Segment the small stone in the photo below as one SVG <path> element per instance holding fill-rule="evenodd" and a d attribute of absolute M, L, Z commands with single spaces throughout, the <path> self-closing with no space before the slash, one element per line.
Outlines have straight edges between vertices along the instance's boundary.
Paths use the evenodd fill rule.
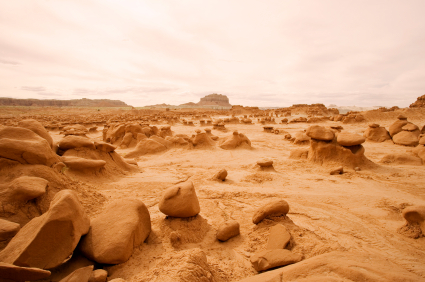
<path fill-rule="evenodd" d="M 108 273 L 106 270 L 102 269 L 97 269 L 93 271 L 88 281 L 89 282 L 106 282 Z"/>
<path fill-rule="evenodd" d="M 266 249 L 283 249 L 286 247 L 290 240 L 291 236 L 284 225 L 281 224 L 277 224 L 271 228 L 269 238 Z"/>
<path fill-rule="evenodd" d="M 330 175 L 334 175 L 343 174 L 343 167 L 339 167 L 335 169 L 333 169 L 330 173 Z"/>
<path fill-rule="evenodd" d="M 357 171 L 361 171 L 361 168 L 359 167 L 355 167 L 354 170 Z"/>
<path fill-rule="evenodd" d="M 371 128 L 376 128 L 380 127 L 380 125 L 375 123 L 370 123 L 368 126 Z"/>
<path fill-rule="evenodd" d="M 216 173 L 213 177 L 213 179 L 224 181 L 225 181 L 226 178 L 228 174 L 226 169 L 221 169 L 220 171 Z"/>
<path fill-rule="evenodd" d="M 258 253 L 252 256 L 250 260 L 253 266 L 256 271 L 263 271 L 268 269 L 291 264 L 301 261 L 302 257 L 298 254 L 294 254 L 290 251 L 285 249 L 275 249 L 271 250 L 265 250 Z"/>
<path fill-rule="evenodd" d="M 218 228 L 217 235 L 216 235 L 218 240 L 223 242 L 228 240 L 240 234 L 240 226 L 238 222 L 234 220 L 231 220 L 224 223 Z"/>
<path fill-rule="evenodd" d="M 407 120 L 407 117 L 403 115 L 400 114 L 397 118 L 400 120 Z"/>
<path fill-rule="evenodd" d="M 267 217 L 272 216 L 281 216 L 281 215 L 285 216 L 289 211 L 289 206 L 287 202 L 285 200 L 279 199 L 280 200 L 276 200 L 272 201 L 265 205 L 259 208 L 254 214 L 252 219 L 254 224 L 257 224 Z"/>
<path fill-rule="evenodd" d="M 268 160 L 263 160 L 257 161 L 257 164 L 261 167 L 272 167 L 273 165 L 273 160 L 270 160 L 266 159 Z"/>

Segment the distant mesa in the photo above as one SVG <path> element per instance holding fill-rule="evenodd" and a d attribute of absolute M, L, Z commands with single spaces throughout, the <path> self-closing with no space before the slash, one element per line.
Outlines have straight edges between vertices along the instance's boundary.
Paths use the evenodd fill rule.
<path fill-rule="evenodd" d="M 214 93 L 206 96 L 200 99 L 199 103 L 190 102 L 178 105 L 179 106 L 164 104 L 159 104 L 146 106 L 146 107 L 153 108 L 199 108 L 214 109 L 227 110 L 232 108 L 232 106 L 229 102 L 229 98 L 225 95 L 219 94 Z"/>
<path fill-rule="evenodd" d="M 425 108 L 425 95 L 421 95 L 423 96 L 418 97 L 416 102 L 413 103 L 408 107 L 413 108 Z"/>
<path fill-rule="evenodd" d="M 6 98 L 0 97 L 0 106 L 24 106 L 47 107 L 132 107 L 121 101 L 117 100 L 101 99 L 97 99 L 93 100 L 84 98 L 80 99 L 66 100 L 59 100 L 51 99 L 47 100 L 31 99 L 24 99 Z"/>

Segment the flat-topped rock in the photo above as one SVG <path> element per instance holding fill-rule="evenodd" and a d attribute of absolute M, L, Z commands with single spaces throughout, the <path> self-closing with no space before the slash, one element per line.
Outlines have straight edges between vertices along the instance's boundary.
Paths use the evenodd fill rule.
<path fill-rule="evenodd" d="M 360 145 L 360 144 L 364 143 L 366 139 L 362 136 L 358 134 L 347 132 L 342 132 L 338 134 L 337 139 L 338 144 L 349 147 L 350 146 Z"/>
<path fill-rule="evenodd" d="M 274 160 L 265 159 L 257 161 L 257 165 L 259 165 L 261 167 L 272 167 L 273 165 L 273 161 Z"/>
<path fill-rule="evenodd" d="M 88 138 L 74 135 L 68 135 L 59 141 L 58 146 L 61 150 L 65 151 L 71 149 L 82 147 L 86 147 L 91 149 L 95 149 L 95 146 L 93 142 L 89 139 Z"/>

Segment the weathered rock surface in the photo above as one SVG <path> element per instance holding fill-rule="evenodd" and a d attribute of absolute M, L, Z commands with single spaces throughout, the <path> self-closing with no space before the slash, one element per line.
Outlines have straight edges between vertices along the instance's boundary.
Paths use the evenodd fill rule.
<path fill-rule="evenodd" d="M 93 271 L 88 281 L 89 282 L 106 282 L 107 280 L 108 272 L 106 270 L 102 269 L 97 269 Z"/>
<path fill-rule="evenodd" d="M 274 200 L 259 208 L 254 214 L 252 219 L 254 224 L 257 224 L 267 217 L 272 216 L 281 216 L 281 215 L 285 216 L 289 211 L 289 206 L 288 204 L 285 200 L 281 199 L 277 199 L 279 200 Z"/>
<path fill-rule="evenodd" d="M 381 126 L 378 125 L 373 127 L 369 125 L 369 126 L 364 133 L 363 137 L 364 136 L 367 140 L 378 142 L 383 142 L 387 140 L 391 140 L 391 137 L 389 133 L 385 128 L 386 127 L 379 127 Z"/>
<path fill-rule="evenodd" d="M 60 265 L 72 254 L 79 241 L 81 236 L 85 234 L 89 231 L 90 223 L 89 219 L 86 215 L 81 204 L 78 199 L 76 192 L 69 190 L 62 190 L 56 194 L 51 203 L 48 211 L 42 215 L 33 219 L 24 226 L 9 243 L 6 247 L 0 254 L 0 261 L 20 266 L 29 267 L 35 267 L 45 269 L 50 269 Z"/>
<path fill-rule="evenodd" d="M 425 206 L 411 206 L 406 208 L 405 208 L 402 213 L 403 218 L 404 217 L 408 224 L 417 225 L 419 225 L 423 235 L 425 235 Z"/>
<path fill-rule="evenodd" d="M 266 249 L 283 249 L 286 247 L 290 240 L 291 236 L 290 234 L 284 225 L 280 224 L 277 224 L 271 228 L 269 237 Z"/>
<path fill-rule="evenodd" d="M 218 240 L 223 242 L 228 240 L 240 234 L 240 227 L 239 223 L 235 220 L 230 220 L 221 224 L 217 231 L 217 235 L 216 236 Z"/>
<path fill-rule="evenodd" d="M 200 211 L 200 207 L 196 192 L 192 182 L 188 180 L 187 182 L 181 183 L 168 188 L 167 188 L 159 202 L 159 210 L 163 213 L 169 216 L 176 217 L 189 217 L 197 215 Z"/>
<path fill-rule="evenodd" d="M 94 145 L 93 141 L 85 137 L 78 136 L 72 135 L 68 135 L 59 141 L 58 145 L 59 149 L 63 150 L 64 151 L 71 149 L 82 147 L 86 147 L 91 149 L 95 149 L 95 145 Z"/>
<path fill-rule="evenodd" d="M 167 147 L 160 143 L 154 140 L 150 139 L 144 139 L 139 142 L 134 149 L 134 150 L 125 155 L 126 158 L 133 158 L 148 154 L 152 154 L 160 152 L 167 150 Z"/>
<path fill-rule="evenodd" d="M 42 178 L 36 177 L 22 176 L 15 179 L 11 182 L 7 184 L 1 185 L 0 183 L 0 202 L 6 203 L 15 202 L 25 202 L 36 198 L 42 196 L 46 192 L 46 188 L 48 184 L 48 181 Z"/>
<path fill-rule="evenodd" d="M 298 254 L 295 254 L 288 250 L 284 249 L 273 249 L 271 250 L 265 250 L 255 254 L 250 258 L 251 263 L 256 271 L 263 271 L 272 268 L 292 264 L 301 261 L 302 257 Z"/>
<path fill-rule="evenodd" d="M 20 229 L 20 224 L 3 219 L 0 218 L 0 241 L 5 241 L 10 239 L 16 235 Z"/>
<path fill-rule="evenodd" d="M 151 224 L 150 215 L 144 203 L 137 199 L 121 199 L 114 201 L 106 206 L 105 211 L 92 220 L 90 226 L 90 230 L 87 235 L 82 238 L 79 247 L 83 254 L 87 257 L 99 263 L 108 264 L 117 264 L 122 263 L 128 260 L 133 252 L 133 248 L 139 246 L 149 236 L 151 229 Z"/>
<path fill-rule="evenodd" d="M 321 126 L 315 125 L 314 126 L 310 126 L 306 131 L 306 135 L 310 137 L 311 138 L 318 140 L 327 141 L 333 140 L 333 139 L 335 136 L 334 132 L 331 130 Z"/>
<path fill-rule="evenodd" d="M 381 159 L 380 163 L 388 164 L 403 165 L 416 165 L 418 166 L 423 164 L 423 162 L 421 158 L 416 156 L 405 154 L 387 154 Z"/>
<path fill-rule="evenodd" d="M 29 281 L 38 280 L 46 278 L 50 276 L 51 272 L 43 269 L 28 267 L 20 267 L 12 264 L 0 262 L 0 281 Z"/>
<path fill-rule="evenodd" d="M 32 119 L 27 119 L 19 122 L 18 125 L 20 127 L 26 128 L 32 131 L 37 134 L 41 137 L 45 139 L 49 144 L 52 149 L 53 147 L 53 139 L 41 123 L 36 120 Z"/>
<path fill-rule="evenodd" d="M 251 142 L 244 134 L 236 132 L 235 130 L 231 136 L 226 138 L 221 142 L 220 147 L 221 148 L 226 150 L 235 149 L 239 147 L 250 148 L 251 148 Z"/>
<path fill-rule="evenodd" d="M 48 142 L 43 138 L 29 129 L 17 127 L 5 127 L 0 129 L 0 157 L 1 157 L 17 161 L 22 164 L 40 164 L 48 166 L 51 166 L 60 161 L 59 156 L 56 155 L 51 148 Z"/>
<path fill-rule="evenodd" d="M 223 181 L 225 181 L 226 177 L 227 177 L 228 173 L 226 169 L 222 169 L 216 173 L 212 178 L 213 179 Z"/>
<path fill-rule="evenodd" d="M 395 144 L 407 146 L 417 146 L 419 143 L 419 130 L 416 131 L 418 132 L 413 132 L 404 130 L 394 135 L 393 136 L 393 141 Z"/>
<path fill-rule="evenodd" d="M 342 132 L 338 134 L 337 140 L 338 144 L 342 145 L 343 146 L 354 146 L 359 145 L 365 142 L 365 137 L 359 135 L 354 133 L 346 132 Z"/>
<path fill-rule="evenodd" d="M 70 274 L 64 278 L 59 281 L 60 282 L 88 282 L 91 275 L 93 271 L 93 266 L 85 266 L 87 267 L 80 268 L 74 271 Z"/>
<path fill-rule="evenodd" d="M 106 161 L 102 160 L 96 160 L 83 158 L 72 156 L 63 156 L 62 158 L 63 164 L 64 162 L 66 166 L 70 168 L 70 169 L 83 171 L 87 169 L 96 169 L 104 167 L 106 165 Z"/>

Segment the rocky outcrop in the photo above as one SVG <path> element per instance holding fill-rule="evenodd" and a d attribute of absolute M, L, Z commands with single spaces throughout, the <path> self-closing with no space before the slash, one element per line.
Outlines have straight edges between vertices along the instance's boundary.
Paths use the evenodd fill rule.
<path fill-rule="evenodd" d="M 201 101 L 196 104 L 199 105 L 213 105 L 225 107 L 232 107 L 232 106 L 229 102 L 228 96 L 220 94 L 214 94 L 216 93 L 205 96 L 199 100 Z"/>
<path fill-rule="evenodd" d="M 417 101 L 416 101 L 409 106 L 411 108 L 425 108 L 425 95 L 423 95 L 419 97 L 418 96 Z"/>

